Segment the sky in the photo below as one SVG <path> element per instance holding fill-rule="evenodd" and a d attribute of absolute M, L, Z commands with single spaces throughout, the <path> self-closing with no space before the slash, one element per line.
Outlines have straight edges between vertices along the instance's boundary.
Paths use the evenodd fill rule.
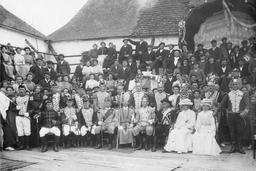
<path fill-rule="evenodd" d="M 42 33 L 46 35 L 48 35 L 52 33 L 56 30 L 61 27 L 69 21 L 82 7 L 87 1 L 88 0 L 0 0 L 0 4 L 9 11 Z"/>

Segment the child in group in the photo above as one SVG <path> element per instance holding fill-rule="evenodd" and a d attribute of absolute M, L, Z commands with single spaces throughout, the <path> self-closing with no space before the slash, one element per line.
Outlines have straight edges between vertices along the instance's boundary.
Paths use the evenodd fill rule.
<path fill-rule="evenodd" d="M 215 138 L 216 130 L 215 120 L 214 119 L 212 110 L 210 110 L 212 105 L 212 100 L 210 99 L 203 99 L 202 102 L 202 111 L 198 113 L 197 120 L 196 119 L 195 129 L 196 131 L 193 136 L 193 154 L 212 155 L 216 156 L 220 154 L 221 150 L 217 143 Z"/>

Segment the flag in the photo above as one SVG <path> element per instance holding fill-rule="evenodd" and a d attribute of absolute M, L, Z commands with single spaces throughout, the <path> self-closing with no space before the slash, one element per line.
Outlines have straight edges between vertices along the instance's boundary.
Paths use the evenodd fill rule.
<path fill-rule="evenodd" d="M 11 100 L 7 97 L 4 93 L 0 92 L 0 113 L 2 114 L 4 121 L 6 118 L 6 114 L 7 116 L 6 111 L 8 110 L 10 103 Z"/>

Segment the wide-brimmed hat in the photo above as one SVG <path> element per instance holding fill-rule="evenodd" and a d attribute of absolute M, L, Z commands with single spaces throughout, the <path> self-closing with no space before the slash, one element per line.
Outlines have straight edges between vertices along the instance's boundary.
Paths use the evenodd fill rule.
<path fill-rule="evenodd" d="M 179 103 L 180 106 L 185 105 L 189 105 L 189 106 L 193 105 L 193 104 L 190 99 L 184 98 L 186 99 L 182 99 Z"/>
<path fill-rule="evenodd" d="M 201 106 L 207 106 L 211 107 L 212 105 L 212 101 L 213 100 L 209 99 L 206 98 L 201 101 Z"/>

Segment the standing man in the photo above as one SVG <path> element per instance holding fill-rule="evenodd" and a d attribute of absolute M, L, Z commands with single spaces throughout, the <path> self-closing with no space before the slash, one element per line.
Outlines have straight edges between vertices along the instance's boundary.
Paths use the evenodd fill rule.
<path fill-rule="evenodd" d="M 143 38 L 139 38 L 141 39 L 138 41 L 134 41 L 130 39 L 127 40 L 132 44 L 136 46 L 135 51 L 135 60 L 141 60 L 143 54 L 147 51 L 148 43 L 146 41 L 145 42 Z"/>
<path fill-rule="evenodd" d="M 217 48 L 217 41 L 216 40 L 212 40 L 211 43 L 212 46 L 209 51 L 210 55 L 212 55 L 214 57 L 215 61 L 217 61 L 219 64 L 221 59 L 222 53 L 221 55 L 221 50 L 218 46 Z"/>
<path fill-rule="evenodd" d="M 64 60 L 64 56 L 63 54 L 59 54 L 58 59 L 59 57 L 59 62 L 57 64 L 57 73 L 64 75 L 69 75 L 70 73 L 70 66 L 68 62 Z"/>
<path fill-rule="evenodd" d="M 18 115 L 16 117 L 16 124 L 18 136 L 20 144 L 19 148 L 20 150 L 24 149 L 31 150 L 30 145 L 31 126 L 30 119 L 31 119 L 28 110 L 29 97 L 26 93 L 26 89 L 25 86 L 21 85 L 19 87 L 19 94 L 17 98 L 16 99 L 17 106 L 16 107 L 19 111 Z"/>
<path fill-rule="evenodd" d="M 44 78 L 43 69 L 42 67 L 43 63 L 42 58 L 37 58 L 36 61 L 36 65 L 34 65 L 30 68 L 30 72 L 34 74 L 34 76 L 32 80 L 35 84 L 39 84 L 40 81 Z"/>
<path fill-rule="evenodd" d="M 54 63 L 51 61 L 49 61 L 45 62 L 47 63 L 47 67 L 43 69 L 44 73 L 47 72 L 50 74 L 50 78 L 51 80 L 55 80 L 56 78 L 57 73 L 56 72 L 54 69 Z"/>
<path fill-rule="evenodd" d="M 227 112 L 227 120 L 230 132 L 232 147 L 231 145 L 230 153 L 233 153 L 238 152 L 242 154 L 246 154 L 242 148 L 242 144 L 241 144 L 243 133 L 244 120 L 243 119 L 246 114 L 248 114 L 249 108 L 249 99 L 243 92 L 239 90 L 239 86 L 242 85 L 240 81 L 236 79 L 233 79 L 230 84 L 231 90 L 223 99 L 221 102 L 221 106 L 222 108 L 226 108 Z"/>
<path fill-rule="evenodd" d="M 171 102 L 166 98 L 162 100 L 161 99 L 162 106 L 163 108 L 158 112 L 156 112 L 156 121 L 155 134 L 153 138 L 153 143 L 152 152 L 155 152 L 156 150 L 157 139 L 160 139 L 164 141 L 164 146 L 167 139 L 169 132 L 170 128 L 173 128 L 174 124 L 176 120 L 177 116 L 176 112 L 173 112 L 172 108 L 171 107 Z"/>
<path fill-rule="evenodd" d="M 128 59 L 128 57 L 132 56 L 132 46 L 128 44 L 128 39 L 124 39 L 123 42 L 124 44 L 121 48 L 119 54 L 119 62 L 121 62 L 125 59 Z"/>

